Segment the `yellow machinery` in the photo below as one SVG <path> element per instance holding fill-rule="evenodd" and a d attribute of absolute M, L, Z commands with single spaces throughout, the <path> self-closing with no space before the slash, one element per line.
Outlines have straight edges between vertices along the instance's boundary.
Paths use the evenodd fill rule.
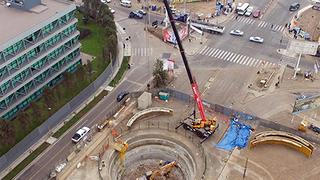
<path fill-rule="evenodd" d="M 169 163 L 164 165 L 164 166 L 161 167 L 157 170 L 153 171 L 149 179 L 150 180 L 154 180 L 156 176 L 157 177 L 160 176 L 164 176 L 170 173 L 173 168 L 176 167 L 177 164 L 176 161 L 173 161 Z"/>
<path fill-rule="evenodd" d="M 122 140 L 117 140 L 116 142 L 112 144 L 112 146 L 115 150 L 119 152 L 120 161 L 121 163 L 121 167 L 124 168 L 125 155 L 128 148 L 128 143 L 121 141 Z"/>
<path fill-rule="evenodd" d="M 308 121 L 305 120 L 301 121 L 301 122 L 298 127 L 298 130 L 302 132 L 306 132 L 308 124 Z"/>
<path fill-rule="evenodd" d="M 156 177 L 163 176 L 168 176 L 168 175 L 174 167 L 178 166 L 177 165 L 176 161 L 169 162 L 167 161 L 160 161 L 159 165 L 162 166 L 158 169 L 153 171 L 149 171 L 145 173 L 146 174 L 141 177 L 140 177 L 135 180 L 155 180 Z"/>

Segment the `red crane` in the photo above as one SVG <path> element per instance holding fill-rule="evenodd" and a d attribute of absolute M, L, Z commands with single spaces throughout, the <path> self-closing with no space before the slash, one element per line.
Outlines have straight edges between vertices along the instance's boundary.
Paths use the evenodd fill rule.
<path fill-rule="evenodd" d="M 201 119 L 199 120 L 194 119 L 190 123 L 190 119 L 183 122 L 182 123 L 181 125 L 184 125 L 184 128 L 189 130 L 195 132 L 198 136 L 206 139 L 207 138 L 212 134 L 213 134 L 215 130 L 218 126 L 215 120 L 216 119 L 207 119 L 205 114 L 204 109 L 198 88 L 198 86 L 196 82 L 194 77 L 193 77 L 182 45 L 181 40 L 179 36 L 171 10 L 169 4 L 167 0 L 163 0 L 165 6 L 168 14 L 169 20 L 175 36 L 184 65 L 191 85 L 194 98 L 197 104 Z M 177 128 L 180 127 L 179 125 Z"/>

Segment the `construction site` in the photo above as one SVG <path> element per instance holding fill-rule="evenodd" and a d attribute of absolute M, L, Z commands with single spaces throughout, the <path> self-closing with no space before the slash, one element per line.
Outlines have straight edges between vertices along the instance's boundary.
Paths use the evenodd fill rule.
<path fill-rule="evenodd" d="M 82 148 L 69 156 L 68 166 L 56 177 L 60 179 L 127 179 L 131 180 L 154 179 L 183 180 L 206 179 L 258 179 L 300 179 L 315 179 L 319 172 L 318 165 L 319 153 L 318 146 L 292 134 L 273 130 L 261 120 L 255 118 L 249 119 L 243 114 L 238 114 L 237 121 L 231 121 L 230 117 L 214 110 L 219 107 L 205 107 L 207 115 L 216 119 L 219 127 L 212 136 L 204 141 L 193 133 L 183 128 L 177 128 L 182 120 L 190 115 L 193 111 L 194 103 L 186 103 L 179 94 L 170 93 L 174 96 L 164 100 L 159 96 L 155 96 L 150 93 L 145 92 L 138 98 L 132 96 L 125 101 L 121 109 L 113 116 L 102 122 L 105 126 L 93 130 L 88 141 L 84 141 Z M 234 147 L 227 151 L 224 145 L 234 145 L 233 142 L 220 143 L 228 133 L 228 129 L 245 125 L 250 127 L 251 140 L 246 147 Z M 232 140 L 239 142 L 235 136 Z M 237 133 L 242 134 L 243 129 Z M 276 145 L 274 144 L 282 144 L 287 146 Z"/>
<path fill-rule="evenodd" d="M 190 69 L 175 25 L 171 23 L 173 32 L 177 38 L 177 42 L 186 71 L 179 80 L 185 84 L 189 80 L 189 87 L 191 93 L 187 94 L 177 90 L 167 88 L 163 89 L 150 89 L 139 92 L 133 92 L 128 96 L 121 100 L 118 111 L 102 120 L 91 132 L 86 139 L 77 145 L 67 158 L 68 165 L 62 172 L 57 175 L 57 179 L 90 179 L 135 180 L 175 180 L 248 179 L 316 179 L 320 173 L 318 167 L 320 158 L 318 149 L 319 139 L 313 135 L 307 134 L 307 125 L 303 120 L 295 130 L 274 121 L 265 120 L 243 112 L 202 100 L 198 85 Z M 258 71 L 249 87 L 249 91 L 260 93 L 268 91 L 275 82 L 280 81 L 278 74 L 284 75 L 285 67 Z M 173 87 L 180 82 L 173 82 Z M 169 20 L 173 19 L 169 12 Z M 299 107 L 304 104 L 300 103 Z"/>

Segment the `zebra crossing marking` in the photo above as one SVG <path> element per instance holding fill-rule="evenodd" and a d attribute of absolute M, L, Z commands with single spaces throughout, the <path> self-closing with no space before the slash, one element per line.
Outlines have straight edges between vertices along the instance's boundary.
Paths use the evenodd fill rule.
<path fill-rule="evenodd" d="M 131 48 L 131 55 L 134 56 L 151 56 L 153 52 L 153 48 L 148 48 L 143 47 L 139 48 Z"/>
<path fill-rule="evenodd" d="M 261 60 L 241 54 L 234 53 L 232 52 L 206 46 L 197 53 L 203 55 L 207 56 L 212 57 L 226 61 L 235 63 L 246 66 L 253 67 L 269 67 L 276 66 L 277 64 L 266 61 Z M 144 51 L 143 55 L 148 54 L 148 49 L 141 49 L 141 51 Z"/>
<path fill-rule="evenodd" d="M 259 22 L 257 26 L 260 28 L 264 28 L 271 27 L 272 23 L 268 23 L 270 22 L 256 20 L 248 17 L 244 17 L 242 16 L 237 18 L 237 15 L 233 15 L 233 19 L 239 22 L 249 24 L 251 25 L 255 23 L 255 22 Z M 273 25 L 273 27 L 271 28 L 273 31 L 277 31 L 282 32 L 285 30 L 285 27 L 281 25 Z"/>
<path fill-rule="evenodd" d="M 209 55 L 210 56 L 214 53 L 216 49 L 214 48 Z"/>
<path fill-rule="evenodd" d="M 216 57 L 217 55 L 218 54 L 222 51 L 220 49 L 216 49 L 218 50 L 211 56 Z"/>

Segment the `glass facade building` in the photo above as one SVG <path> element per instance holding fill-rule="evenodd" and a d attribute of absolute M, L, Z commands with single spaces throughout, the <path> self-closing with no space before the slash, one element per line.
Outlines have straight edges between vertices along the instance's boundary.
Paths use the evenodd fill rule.
<path fill-rule="evenodd" d="M 63 11 L 55 13 L 55 15 L 39 23 L 31 29 L 1 45 L 0 52 L 0 116 L 2 119 L 9 120 L 15 117 L 16 113 L 26 108 L 31 102 L 40 97 L 45 87 L 51 87 L 58 83 L 62 78 L 62 72 L 74 72 L 78 64 L 81 64 L 79 36 L 79 32 L 77 29 L 77 20 L 75 16 L 75 6 L 68 4 Z"/>

